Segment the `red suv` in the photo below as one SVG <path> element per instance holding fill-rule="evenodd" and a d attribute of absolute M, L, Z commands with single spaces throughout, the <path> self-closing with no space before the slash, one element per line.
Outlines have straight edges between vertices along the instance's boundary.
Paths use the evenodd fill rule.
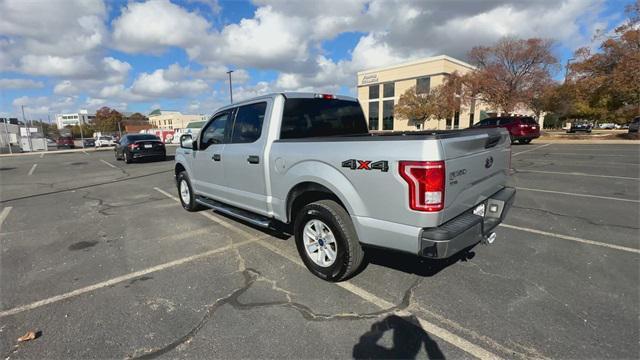
<path fill-rule="evenodd" d="M 75 148 L 73 137 L 64 136 L 60 136 L 57 140 L 56 144 L 58 149 L 63 148 L 68 148 L 72 149 Z"/>
<path fill-rule="evenodd" d="M 487 118 L 473 125 L 472 128 L 491 128 L 500 127 L 505 128 L 509 131 L 512 143 L 517 141 L 522 144 L 530 143 L 532 140 L 540 136 L 540 131 L 539 126 L 535 119 L 531 117 L 508 116 L 506 117 L 499 117 Z"/>

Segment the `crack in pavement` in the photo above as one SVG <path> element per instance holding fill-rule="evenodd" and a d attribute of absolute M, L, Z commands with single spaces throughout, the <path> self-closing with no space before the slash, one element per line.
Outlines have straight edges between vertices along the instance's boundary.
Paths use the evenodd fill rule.
<path fill-rule="evenodd" d="M 128 203 L 117 205 L 106 203 L 104 199 L 97 196 L 93 197 L 89 195 L 92 194 L 88 191 L 84 191 L 85 193 L 82 197 L 82 199 L 95 201 L 99 202 L 96 205 L 98 208 L 97 212 L 105 216 L 112 216 L 118 214 L 108 213 L 107 211 L 120 208 L 146 204 L 158 201 L 162 201 L 166 198 L 151 198 L 147 200 Z"/>
<path fill-rule="evenodd" d="M 2 204 L 14 201 L 27 199 L 61 193 L 73 191 L 78 190 L 86 189 L 99 186 L 108 185 L 121 182 L 147 177 L 175 171 L 172 169 L 165 170 L 136 176 L 126 176 L 118 178 L 105 182 L 98 183 L 57 190 L 49 192 L 27 195 L 9 199 L 1 200 L 0 204 Z"/>
<path fill-rule="evenodd" d="M 584 324 L 588 326 L 593 330 L 595 330 L 595 328 L 592 324 L 588 323 L 587 319 L 581 316 L 577 313 L 571 310 L 568 304 L 562 301 L 543 287 L 540 285 L 528 279 L 519 277 L 515 278 L 499 274 L 489 272 L 484 270 L 481 266 L 476 263 L 469 262 L 466 264 L 474 266 L 479 269 L 480 273 L 486 275 L 498 277 L 502 279 L 510 280 L 515 281 L 521 281 L 532 286 L 536 288 L 543 293 L 549 296 L 555 302 L 564 306 L 570 314 L 574 315 L 574 316 L 583 321 Z"/>
<path fill-rule="evenodd" d="M 623 228 L 634 230 L 639 230 L 640 228 L 632 226 L 627 225 L 615 224 L 601 223 L 595 222 L 589 218 L 571 215 L 559 213 L 554 212 L 550 210 L 531 207 L 528 207 L 512 205 L 513 208 L 537 211 L 549 214 L 553 216 L 561 217 L 565 217 L 577 219 L 584 221 L 595 226 L 600 226 L 605 225 L 603 226 Z"/>
<path fill-rule="evenodd" d="M 277 286 L 276 281 L 264 277 L 259 271 L 249 268 L 242 268 L 244 265 L 244 259 L 240 265 L 244 281 L 244 285 L 225 296 L 216 300 L 213 304 L 207 305 L 205 314 L 201 319 L 189 332 L 161 348 L 153 350 L 144 350 L 144 354 L 140 355 L 130 355 L 129 358 L 142 359 L 152 359 L 167 353 L 184 344 L 189 344 L 195 336 L 213 316 L 218 309 L 225 305 L 229 305 L 236 310 L 250 310 L 263 307 L 282 307 L 296 310 L 306 321 L 323 321 L 344 320 L 348 321 L 379 318 L 392 313 L 406 309 L 410 306 L 414 290 L 420 283 L 423 278 L 417 277 L 413 284 L 407 289 L 400 303 L 388 309 L 363 314 L 353 313 L 327 314 L 317 313 L 308 306 L 303 304 L 292 301 L 291 297 L 292 293 Z M 263 281 L 272 284 L 272 288 L 286 295 L 287 301 L 258 302 L 250 303 L 243 303 L 238 299 L 246 292 L 258 281 Z"/>

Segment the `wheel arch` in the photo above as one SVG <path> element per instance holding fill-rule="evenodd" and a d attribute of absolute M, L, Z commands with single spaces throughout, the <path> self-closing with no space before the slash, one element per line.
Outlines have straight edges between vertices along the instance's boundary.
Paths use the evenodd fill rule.
<path fill-rule="evenodd" d="M 341 206 L 349 213 L 349 210 L 345 204 L 336 193 L 324 185 L 311 181 L 305 181 L 294 186 L 288 193 L 286 201 L 286 209 L 287 221 L 292 224 L 295 220 L 296 215 L 301 208 L 310 203 L 321 200 L 327 199 L 336 201 Z"/>

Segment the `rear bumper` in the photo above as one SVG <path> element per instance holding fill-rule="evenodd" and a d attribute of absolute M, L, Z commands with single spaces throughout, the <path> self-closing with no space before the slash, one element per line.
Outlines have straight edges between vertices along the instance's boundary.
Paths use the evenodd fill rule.
<path fill-rule="evenodd" d="M 425 257 L 438 259 L 450 257 L 458 252 L 483 240 L 484 237 L 489 235 L 493 229 L 502 222 L 514 201 L 516 192 L 514 188 L 507 187 L 494 194 L 484 201 L 486 212 L 484 217 L 473 214 L 472 209 L 462 214 L 438 227 L 422 229 L 420 236 L 420 255 Z"/>
<path fill-rule="evenodd" d="M 165 151 L 141 152 L 133 152 L 131 153 L 133 158 L 137 159 L 138 158 L 157 157 L 165 156 L 166 154 L 166 149 Z"/>

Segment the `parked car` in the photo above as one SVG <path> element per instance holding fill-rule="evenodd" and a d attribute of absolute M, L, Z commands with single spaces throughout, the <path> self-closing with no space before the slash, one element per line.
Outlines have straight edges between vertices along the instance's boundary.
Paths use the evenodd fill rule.
<path fill-rule="evenodd" d="M 95 147 L 102 147 L 115 146 L 115 141 L 112 136 L 105 136 L 101 135 L 96 138 L 95 143 Z"/>
<path fill-rule="evenodd" d="M 498 128 L 496 127 L 506 128 L 509 132 L 512 143 L 516 141 L 522 144 L 528 144 L 534 139 L 540 137 L 540 129 L 538 124 L 534 118 L 530 117 L 507 116 L 505 117 L 493 117 L 484 119 L 472 126 L 474 128 Z"/>
<path fill-rule="evenodd" d="M 96 144 L 95 139 L 91 138 L 87 138 L 86 140 L 85 138 L 83 142 L 84 146 L 85 147 L 92 147 L 96 146 Z"/>
<path fill-rule="evenodd" d="M 157 158 L 162 160 L 166 160 L 166 151 L 165 144 L 161 141 L 159 137 L 151 134 L 127 134 L 122 137 L 115 147 L 115 156 L 116 160 L 123 160 L 127 163 L 130 163 L 136 160 L 144 158 Z"/>
<path fill-rule="evenodd" d="M 575 121 L 576 122 L 572 122 L 570 128 L 565 132 L 570 133 L 582 132 L 591 133 L 592 131 L 593 125 L 589 122 Z"/>
<path fill-rule="evenodd" d="M 506 186 L 511 156 L 509 133 L 505 129 L 493 128 L 442 131 L 370 133 L 360 104 L 353 98 L 326 94 L 282 93 L 263 96 L 221 108 L 210 118 L 197 136 L 182 135 L 180 147 L 176 151 L 175 175 L 180 200 L 186 211 L 195 211 L 203 205 L 260 227 L 271 227 L 282 223 L 291 224 L 299 254 L 309 270 L 318 277 L 331 281 L 345 280 L 355 273 L 363 261 L 363 246 L 368 245 L 407 252 L 430 258 L 447 258 L 482 241 L 492 243 L 496 236 L 492 231 L 504 218 L 514 199 L 515 189 Z"/>
<path fill-rule="evenodd" d="M 639 131 L 640 123 L 640 117 L 635 117 L 630 123 L 628 128 L 628 132 L 631 133 L 636 133 Z"/>
<path fill-rule="evenodd" d="M 62 136 L 58 138 L 56 142 L 56 146 L 58 149 L 63 148 L 67 148 L 71 149 L 75 148 L 74 140 L 73 137 L 67 136 Z"/>

